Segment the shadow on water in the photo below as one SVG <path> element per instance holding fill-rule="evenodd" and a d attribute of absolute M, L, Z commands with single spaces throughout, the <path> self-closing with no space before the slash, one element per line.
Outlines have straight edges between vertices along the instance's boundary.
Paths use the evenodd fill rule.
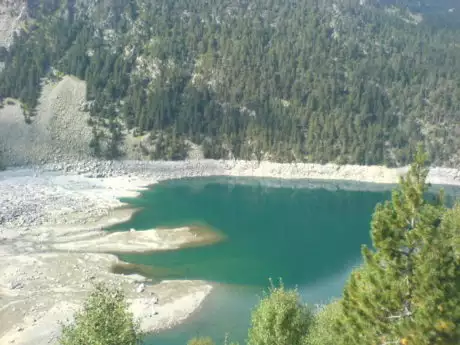
<path fill-rule="evenodd" d="M 151 279 L 152 283 L 158 283 L 165 279 L 181 279 L 183 272 L 175 271 L 170 268 L 165 268 L 154 266 L 139 264 L 134 264 L 125 262 L 121 262 L 116 264 L 111 267 L 111 272 L 116 274 L 129 275 L 138 274 Z"/>
<path fill-rule="evenodd" d="M 219 344 L 223 344 L 226 333 L 230 340 L 245 340 L 249 322 L 249 317 L 252 306 L 258 301 L 261 289 L 250 286 L 246 286 L 217 284 L 213 291 L 196 313 L 184 323 L 172 329 L 147 337 L 145 344 L 157 344 L 168 345 L 177 344 L 186 345 L 188 340 L 193 337 L 200 336 L 210 336 Z"/>
<path fill-rule="evenodd" d="M 211 336 L 219 344 L 223 344 L 227 334 L 229 341 L 239 341 L 241 345 L 247 336 L 247 331 L 250 324 L 250 316 L 252 307 L 258 302 L 263 293 L 263 289 L 259 287 L 249 286 L 219 284 L 214 289 L 210 296 L 206 299 L 199 311 L 195 313 L 194 317 L 175 328 L 147 337 L 145 344 L 180 345 L 186 345 L 190 338 L 198 336 Z M 334 297 L 338 297 L 353 265 L 334 276 L 319 280 L 309 285 L 299 286 L 298 290 L 304 300 L 314 307 L 314 304 L 324 304 L 330 302 Z"/>

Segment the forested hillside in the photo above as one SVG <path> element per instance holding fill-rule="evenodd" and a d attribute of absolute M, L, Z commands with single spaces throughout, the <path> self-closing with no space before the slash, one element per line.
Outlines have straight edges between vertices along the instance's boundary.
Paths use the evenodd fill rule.
<path fill-rule="evenodd" d="M 307 0 L 290 1 L 262 0 L 249 1 L 215 0 L 206 2 L 195 0 L 135 0 L 85 1 L 29 0 L 29 19 L 10 49 L 0 52 L 6 66 L 0 75 L 0 97 L 21 98 L 27 122 L 33 120 L 42 78 L 58 78 L 64 74 L 71 74 L 87 81 L 87 108 L 90 112 L 94 137 L 90 144 L 95 155 L 114 158 L 123 156 L 122 143 L 126 135 L 149 135 L 150 146 L 141 148 L 150 159 L 181 159 L 186 157 L 189 143 L 200 144 L 207 158 L 229 158 L 397 165 L 407 164 L 418 143 L 424 143 L 434 164 L 451 165 L 459 162 L 460 67 L 460 11 L 449 8 L 449 1 Z M 437 9 L 430 12 L 425 5 L 431 4 Z"/>

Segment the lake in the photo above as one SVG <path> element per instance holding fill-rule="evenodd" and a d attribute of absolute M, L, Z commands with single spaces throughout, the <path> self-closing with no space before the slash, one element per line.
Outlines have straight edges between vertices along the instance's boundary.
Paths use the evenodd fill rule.
<path fill-rule="evenodd" d="M 111 230 L 142 230 L 160 227 L 198 226 L 222 232 L 226 239 L 216 244 L 157 253 L 120 255 L 121 260 L 153 267 L 154 279 L 200 279 L 215 283 L 216 287 L 200 309 L 185 323 L 171 330 L 147 338 L 147 344 L 175 345 L 186 344 L 188 339 L 197 335 L 210 335 L 220 344 L 227 332 L 231 340 L 244 341 L 249 323 L 250 312 L 264 289 L 269 286 L 269 277 L 276 282 L 281 277 L 286 287 L 297 287 L 305 301 L 311 304 L 326 303 L 335 297 L 339 297 L 348 275 L 352 269 L 361 262 L 361 244 L 370 244 L 369 223 L 376 204 L 391 197 L 388 188 L 368 188 L 364 186 L 361 191 L 347 190 L 347 186 L 337 182 L 285 181 L 266 179 L 210 177 L 164 181 L 145 191 L 138 198 L 122 200 L 142 209 L 129 221 L 115 226 Z"/>

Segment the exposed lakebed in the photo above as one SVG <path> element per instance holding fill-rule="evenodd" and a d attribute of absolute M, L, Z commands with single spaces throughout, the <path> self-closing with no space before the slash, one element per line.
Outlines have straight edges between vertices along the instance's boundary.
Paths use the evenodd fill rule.
<path fill-rule="evenodd" d="M 231 340 L 244 340 L 249 322 L 250 310 L 271 278 L 275 280 L 282 278 L 285 285 L 289 287 L 297 286 L 305 301 L 312 303 L 324 303 L 339 295 L 350 270 L 361 262 L 360 249 L 362 244 L 370 244 L 369 227 L 371 216 L 376 204 L 390 198 L 389 186 L 381 187 L 370 185 L 357 188 L 334 182 L 304 182 L 241 178 L 214 177 L 164 181 L 143 192 L 139 198 L 123 200 L 140 209 L 129 222 L 114 226 L 112 230 L 144 230 L 153 228 L 190 226 L 220 232 L 223 236 L 220 242 L 208 245 L 190 247 L 177 250 L 145 254 L 133 254 L 121 255 L 121 259 L 130 263 L 144 265 L 143 273 L 150 271 L 154 279 L 200 279 L 215 283 L 216 287 L 199 311 L 187 322 L 173 329 L 150 337 L 146 344 L 178 345 L 185 344 L 190 337 L 198 335 L 210 335 L 220 342 L 228 331 Z"/>

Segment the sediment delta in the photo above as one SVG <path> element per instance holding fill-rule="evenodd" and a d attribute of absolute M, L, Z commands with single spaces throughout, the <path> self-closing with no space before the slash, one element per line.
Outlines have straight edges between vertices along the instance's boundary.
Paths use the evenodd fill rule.
<path fill-rule="evenodd" d="M 244 176 L 298 179 L 337 180 L 393 184 L 406 169 L 391 169 L 380 167 L 346 166 L 310 164 L 281 164 L 265 162 L 221 161 L 202 160 L 178 162 L 140 162 L 134 161 L 112 162 L 91 161 L 51 164 L 32 167 L 11 169 L 0 173 L 0 297 L 2 301 L 0 309 L 0 344 L 51 344 L 57 341 L 61 323 L 70 320 L 96 282 L 103 281 L 110 285 L 122 288 L 126 293 L 135 317 L 140 319 L 143 330 L 153 332 L 170 327 L 182 321 L 197 309 L 212 289 L 211 283 L 200 281 L 170 281 L 153 284 L 144 277 L 136 274 L 114 274 L 112 267 L 123 265 L 114 254 L 124 252 L 148 252 L 158 250 L 173 250 L 184 246 L 206 244 L 221 240 L 220 234 L 189 227 L 145 231 L 105 232 L 105 227 L 128 220 L 136 210 L 125 208 L 119 197 L 135 197 L 140 190 L 161 180 L 197 176 Z M 436 184 L 460 185 L 460 172 L 454 169 L 435 168 L 430 170 L 429 181 Z M 347 188 L 353 188 L 354 184 L 343 184 Z"/>

